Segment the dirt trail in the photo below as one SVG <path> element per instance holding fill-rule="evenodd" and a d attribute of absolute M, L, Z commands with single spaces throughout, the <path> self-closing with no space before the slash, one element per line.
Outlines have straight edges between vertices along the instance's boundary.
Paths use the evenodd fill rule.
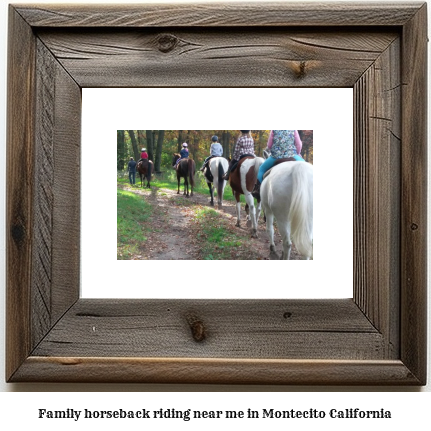
<path fill-rule="evenodd" d="M 123 186 L 124 189 L 143 196 L 153 206 L 154 212 L 151 223 L 152 231 L 148 236 L 145 249 L 145 255 L 136 256 L 135 259 L 165 260 L 188 260 L 203 259 L 200 250 L 200 245 L 195 236 L 195 209 L 200 206 L 213 208 L 223 218 L 229 222 L 229 224 L 247 245 L 235 254 L 235 250 L 232 251 L 234 259 L 244 260 L 253 259 L 265 260 L 269 259 L 269 241 L 265 229 L 265 224 L 261 215 L 258 227 L 258 239 L 253 239 L 250 235 L 250 230 L 246 225 L 246 215 L 243 203 L 241 210 L 241 227 L 235 227 L 236 219 L 235 203 L 231 201 L 223 201 L 223 208 L 219 210 L 217 206 L 211 207 L 210 202 L 210 196 L 196 193 L 188 198 L 173 190 L 158 188 L 154 186 L 150 189 L 144 189 L 137 187 Z M 281 251 L 281 238 L 277 233 L 275 240 L 277 250 Z M 293 251 L 291 258 L 298 259 L 297 254 Z"/>

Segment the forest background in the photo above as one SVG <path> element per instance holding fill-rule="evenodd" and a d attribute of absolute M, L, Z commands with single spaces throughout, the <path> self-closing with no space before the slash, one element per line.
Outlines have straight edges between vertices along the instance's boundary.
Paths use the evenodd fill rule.
<path fill-rule="evenodd" d="M 217 135 L 223 148 L 223 156 L 228 159 L 233 153 L 240 131 L 236 130 L 117 130 L 117 171 L 126 169 L 128 160 L 132 157 L 139 161 L 141 149 L 145 147 L 149 155 L 149 159 L 153 161 L 155 172 L 160 172 L 167 169 L 171 169 L 173 154 L 180 151 L 184 142 L 188 144 L 190 156 L 199 166 L 209 154 L 212 136 Z M 298 130 L 303 144 L 301 153 L 306 161 L 313 163 L 313 130 Z M 251 130 L 255 145 L 255 155 L 263 156 L 263 151 L 266 147 L 270 130 Z"/>

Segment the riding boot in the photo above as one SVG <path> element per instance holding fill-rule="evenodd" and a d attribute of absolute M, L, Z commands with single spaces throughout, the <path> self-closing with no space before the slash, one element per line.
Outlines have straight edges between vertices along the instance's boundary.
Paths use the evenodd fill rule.
<path fill-rule="evenodd" d="M 260 199 L 260 190 L 261 184 L 259 180 L 257 180 L 257 181 L 252 192 L 252 196 L 257 199 Z"/>

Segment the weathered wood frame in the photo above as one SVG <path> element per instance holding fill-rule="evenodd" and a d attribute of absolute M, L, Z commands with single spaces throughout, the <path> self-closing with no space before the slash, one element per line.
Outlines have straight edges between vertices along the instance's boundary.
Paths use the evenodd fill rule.
<path fill-rule="evenodd" d="M 7 166 L 7 352 L 6 375 L 7 381 L 126 382 L 425 385 L 426 381 L 426 259 L 427 85 L 426 64 L 427 22 L 426 3 L 399 4 L 350 3 L 304 4 L 297 3 L 168 5 L 48 5 L 10 6 L 9 27 Z M 94 300 L 79 298 L 80 136 L 81 94 L 82 87 L 119 87 L 196 86 L 353 87 L 355 107 L 354 156 L 354 298 L 342 300 Z"/>

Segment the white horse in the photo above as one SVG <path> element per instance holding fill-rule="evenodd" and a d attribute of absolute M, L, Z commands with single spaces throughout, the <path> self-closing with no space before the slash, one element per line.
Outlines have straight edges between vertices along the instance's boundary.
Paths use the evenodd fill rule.
<path fill-rule="evenodd" d="M 257 180 L 257 175 L 259 168 L 264 161 L 264 159 L 260 157 L 251 157 L 247 156 L 240 160 L 235 170 L 230 174 L 229 181 L 236 200 L 237 222 L 235 226 L 240 227 L 240 210 L 241 206 L 240 199 L 241 194 L 243 194 L 245 198 L 246 204 L 245 208 L 247 216 L 247 227 L 251 227 L 251 235 L 253 238 L 257 238 L 257 226 L 261 211 L 261 203 L 258 199 L 256 209 L 254 203 L 254 199 L 251 193 Z"/>
<path fill-rule="evenodd" d="M 262 183 L 260 192 L 262 203 L 266 218 L 266 228 L 270 241 L 270 258 L 278 258 L 275 248 L 274 239 L 274 216 L 283 242 L 283 250 L 281 259 L 290 259 L 292 240 L 298 251 L 305 260 L 313 259 L 313 165 L 300 161 L 291 161 L 282 163 L 273 167 Z"/>
<path fill-rule="evenodd" d="M 217 191 L 217 202 L 219 210 L 223 206 L 223 199 L 224 191 L 226 184 L 226 180 L 222 179 L 223 174 L 227 171 L 229 163 L 224 157 L 215 157 L 210 160 L 206 169 L 204 173 L 210 192 L 211 200 L 210 204 L 214 207 L 214 189 L 218 190 Z"/>

